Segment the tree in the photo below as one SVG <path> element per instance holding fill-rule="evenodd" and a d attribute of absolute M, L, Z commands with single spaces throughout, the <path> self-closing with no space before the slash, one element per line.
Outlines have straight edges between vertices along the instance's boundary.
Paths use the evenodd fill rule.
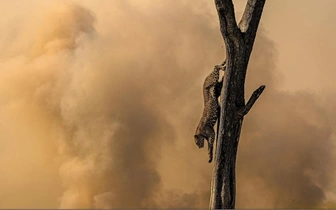
<path fill-rule="evenodd" d="M 260 20 L 264 6 L 266 0 L 247 0 L 247 4 L 239 25 L 236 22 L 234 10 L 234 6 L 232 0 L 215 0 L 215 3 L 219 18 L 220 28 L 226 47 L 227 65 L 224 78 L 224 82 L 220 97 L 221 110 L 219 120 L 219 130 L 216 145 L 213 174 L 211 188 L 210 209 L 231 209 L 235 208 L 235 199 L 236 191 L 235 174 L 237 150 L 244 116 L 247 114 L 265 88 L 264 84 L 255 90 L 246 104 L 244 94 L 246 72 Z"/>

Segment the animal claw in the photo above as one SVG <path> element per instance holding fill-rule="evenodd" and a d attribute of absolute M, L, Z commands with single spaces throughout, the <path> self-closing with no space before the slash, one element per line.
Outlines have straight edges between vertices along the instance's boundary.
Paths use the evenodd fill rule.
<path fill-rule="evenodd" d="M 208 162 L 209 163 L 213 162 L 212 161 L 212 157 L 211 156 Z"/>

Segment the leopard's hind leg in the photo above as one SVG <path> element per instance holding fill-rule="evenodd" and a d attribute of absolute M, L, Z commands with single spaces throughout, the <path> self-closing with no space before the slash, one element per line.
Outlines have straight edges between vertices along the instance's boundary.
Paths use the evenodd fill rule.
<path fill-rule="evenodd" d="M 213 148 L 215 137 L 215 132 L 213 126 L 212 127 L 210 126 L 206 126 L 205 131 L 207 137 L 208 145 L 208 149 L 209 161 L 208 161 L 209 163 L 212 162 L 213 156 Z"/>

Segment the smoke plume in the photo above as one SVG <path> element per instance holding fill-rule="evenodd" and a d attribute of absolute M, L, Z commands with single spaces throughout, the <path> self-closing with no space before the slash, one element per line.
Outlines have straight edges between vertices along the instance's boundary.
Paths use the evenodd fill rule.
<path fill-rule="evenodd" d="M 93 1 L 41 3 L 30 8 L 29 16 L 10 19 L 7 33 L 0 36 L 4 51 L 0 55 L 0 120 L 1 154 L 0 163 L 5 172 L 0 175 L 0 180 L 3 191 L 0 195 L 0 208 L 9 208 L 207 208 L 209 200 L 212 165 L 207 163 L 207 152 L 194 144 L 193 135 L 203 108 L 202 89 L 203 80 L 216 64 L 221 63 L 225 57 L 225 49 L 218 27 L 218 21 L 213 4 L 203 2 L 199 3 L 189 0 L 175 2 L 114 0 L 97 4 Z M 246 88 L 246 99 L 259 85 L 266 84 L 266 89 L 245 120 L 238 153 L 237 174 L 237 207 L 244 208 L 311 208 L 325 206 L 327 202 L 333 201 L 332 187 L 333 130 L 329 116 L 336 113 L 313 93 L 280 91 L 283 77 L 276 65 L 278 52 L 274 43 L 267 37 L 267 33 L 261 25 L 248 69 Z M 35 15 L 34 11 L 44 11 Z"/>

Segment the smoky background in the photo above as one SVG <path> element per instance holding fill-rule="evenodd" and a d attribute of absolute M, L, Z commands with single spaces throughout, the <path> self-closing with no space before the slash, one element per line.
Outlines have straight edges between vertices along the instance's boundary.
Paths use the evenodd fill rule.
<path fill-rule="evenodd" d="M 208 208 L 212 165 L 207 163 L 207 153 L 205 149 L 200 150 L 194 143 L 193 135 L 203 110 L 202 83 L 208 73 L 225 58 L 225 48 L 218 27 L 218 19 L 212 2 L 194 1 L 123 0 L 103 1 L 91 1 L 37 1 L 34 5 L 20 1 L 2 2 L 4 20 L 0 21 L 4 33 L 0 35 L 1 50 L 0 55 L 0 164 L 4 172 L 0 174 L 1 191 L 0 196 L 0 208 Z M 265 84 L 267 88 L 245 119 L 238 151 L 237 176 L 237 208 L 313 208 L 334 206 L 334 130 L 333 126 L 334 104 L 332 87 L 329 91 L 293 88 L 293 83 L 286 84 L 287 78 L 292 78 L 283 68 L 293 64 L 284 65 L 279 56 L 297 48 L 295 44 L 283 52 L 283 45 L 275 44 L 270 35 L 271 28 L 267 23 L 277 3 L 267 3 L 250 60 L 246 81 L 246 99 L 260 85 Z M 313 76 L 307 73 L 316 71 L 314 66 L 304 69 L 307 75 L 303 75 L 300 64 L 293 74 L 298 83 Z M 235 1 L 238 20 L 246 1 Z M 325 26 L 325 33 L 333 33 L 334 28 Z M 298 61 L 305 59 L 304 55 L 298 54 Z M 320 84 L 330 82 L 327 76 Z M 331 64 L 323 73 L 330 73 Z"/>

